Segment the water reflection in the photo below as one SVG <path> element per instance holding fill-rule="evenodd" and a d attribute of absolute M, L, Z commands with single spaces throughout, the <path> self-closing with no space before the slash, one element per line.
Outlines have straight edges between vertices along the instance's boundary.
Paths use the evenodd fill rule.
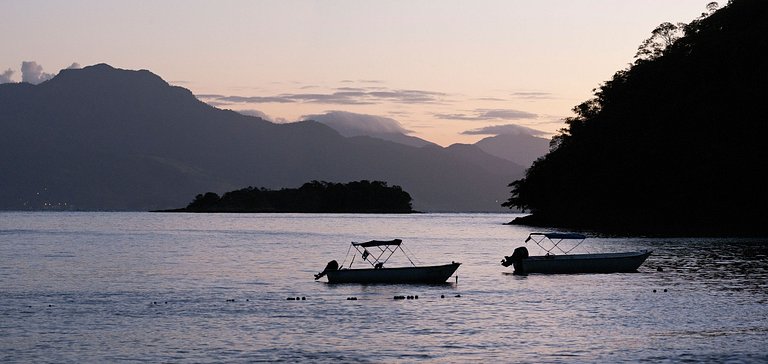
<path fill-rule="evenodd" d="M 763 295 L 767 294 L 768 271 L 768 244 L 759 240 L 665 240 L 654 243 L 654 254 L 645 265 L 651 269 L 661 268 L 671 281 L 679 280 L 691 282 L 700 287 L 721 290 L 746 290 L 752 293 Z"/>

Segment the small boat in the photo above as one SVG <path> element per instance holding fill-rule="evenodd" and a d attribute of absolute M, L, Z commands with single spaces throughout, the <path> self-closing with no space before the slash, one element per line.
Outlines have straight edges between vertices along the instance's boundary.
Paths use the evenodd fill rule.
<path fill-rule="evenodd" d="M 573 233 L 531 233 L 525 241 L 526 243 L 532 240 L 547 253 L 541 256 L 529 256 L 527 248 L 519 247 L 515 249 L 512 256 L 505 256 L 501 263 L 505 267 L 513 265 L 515 274 L 543 273 L 548 274 L 575 273 L 606 273 L 635 272 L 652 252 L 648 250 L 626 252 L 586 254 L 569 254 L 587 238 L 585 235 Z M 564 241 L 574 241 L 575 243 L 566 246 L 560 244 Z M 563 254 L 553 254 L 554 249 Z"/>
<path fill-rule="evenodd" d="M 353 254 L 348 267 L 344 268 L 345 259 L 340 266 L 335 260 L 330 261 L 323 271 L 315 275 L 315 281 L 327 275 L 328 283 L 389 283 L 393 284 L 408 283 L 444 283 L 458 268 L 461 263 L 453 262 L 449 264 L 428 266 L 417 266 L 403 248 L 401 239 L 395 239 L 386 241 L 373 240 L 361 243 L 352 242 L 347 254 L 354 248 L 364 261 L 370 264 L 372 268 L 351 268 L 357 254 Z M 396 251 L 402 252 L 411 264 L 411 266 L 399 267 L 384 267 L 384 265 Z M 372 253 L 367 249 L 371 249 L 375 253 Z"/>

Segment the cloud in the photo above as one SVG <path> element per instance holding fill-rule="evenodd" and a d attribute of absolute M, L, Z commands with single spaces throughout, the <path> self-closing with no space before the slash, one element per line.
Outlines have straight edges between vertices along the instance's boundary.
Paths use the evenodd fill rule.
<path fill-rule="evenodd" d="M 195 96 L 199 99 L 218 99 L 226 96 L 223 95 L 217 94 L 195 94 Z"/>
<path fill-rule="evenodd" d="M 341 83 L 359 83 L 378 84 L 382 84 L 385 82 L 381 80 L 352 80 L 346 79 L 348 80 L 342 80 Z"/>
<path fill-rule="evenodd" d="M 375 115 L 359 114 L 343 111 L 329 111 L 324 114 L 308 115 L 301 116 L 305 120 L 313 120 L 324 124 L 334 129 L 344 136 L 353 136 L 370 135 L 392 133 L 408 134 L 410 131 L 403 128 L 401 124 L 395 120 L 390 118 Z"/>
<path fill-rule="evenodd" d="M 0 84 L 13 82 L 12 79 L 14 72 L 11 68 L 7 69 L 7 70 L 0 74 Z"/>
<path fill-rule="evenodd" d="M 249 109 L 245 110 L 236 110 L 236 112 L 242 114 L 242 115 L 258 117 L 265 120 L 272 121 L 270 117 L 265 113 L 259 110 L 252 109 Z"/>
<path fill-rule="evenodd" d="M 503 102 L 507 102 L 510 100 L 500 98 L 492 97 L 482 97 L 480 98 L 475 99 L 477 100 L 482 101 L 486 101 Z"/>
<path fill-rule="evenodd" d="M 207 99 L 212 99 L 212 101 L 234 103 L 292 103 L 297 101 L 293 100 L 288 97 L 284 96 L 270 96 L 266 97 L 258 96 L 224 96 L 222 95 L 218 97 L 210 97 Z"/>
<path fill-rule="evenodd" d="M 435 114 L 436 118 L 451 120 L 477 121 L 490 120 L 511 120 L 530 119 L 534 119 L 538 117 L 537 114 L 511 109 L 477 109 L 470 113 L 440 114 L 441 113 Z"/>
<path fill-rule="evenodd" d="M 508 124 L 504 125 L 497 125 L 474 129 L 465 131 L 460 134 L 466 135 L 519 135 L 542 136 L 548 135 L 548 133 L 527 127 L 514 124 Z"/>
<path fill-rule="evenodd" d="M 433 92 L 417 90 L 394 90 L 390 91 L 371 91 L 366 94 L 376 99 L 399 103 L 415 104 L 430 103 L 437 103 L 441 97 L 445 96 L 446 94 L 437 92 Z"/>
<path fill-rule="evenodd" d="M 21 82 L 26 82 L 32 84 L 39 84 L 52 78 L 56 75 L 43 72 L 42 66 L 33 61 L 23 61 L 21 66 L 22 80 Z M 15 72 L 9 68 L 9 69 L 0 74 L 0 84 L 13 82 L 12 80 L 12 76 Z M 78 69 L 82 68 L 80 64 L 74 61 L 67 69 Z"/>
<path fill-rule="evenodd" d="M 243 110 L 236 110 L 236 112 L 247 116 L 251 116 L 258 117 L 267 121 L 275 123 L 286 123 L 289 121 L 284 118 L 274 118 L 259 110 L 251 109 L 247 109 Z"/>
<path fill-rule="evenodd" d="M 530 91 L 528 92 L 516 92 L 512 93 L 512 96 L 516 98 L 529 99 L 551 99 L 553 98 L 552 94 L 547 92 Z"/>
<path fill-rule="evenodd" d="M 283 94 L 268 96 L 248 96 L 198 95 L 199 98 L 204 98 L 210 102 L 225 103 L 307 103 L 344 105 L 369 105 L 386 102 L 406 104 L 422 104 L 439 103 L 442 98 L 447 95 L 443 93 L 419 90 L 393 90 L 376 87 L 361 88 L 355 87 L 340 87 L 329 93 L 301 93 Z"/>
<path fill-rule="evenodd" d="M 38 65 L 35 61 L 24 61 L 21 66 L 22 78 L 22 82 L 26 82 L 32 84 L 38 84 L 48 80 L 54 77 L 56 75 L 52 74 L 44 73 L 42 66 Z"/>

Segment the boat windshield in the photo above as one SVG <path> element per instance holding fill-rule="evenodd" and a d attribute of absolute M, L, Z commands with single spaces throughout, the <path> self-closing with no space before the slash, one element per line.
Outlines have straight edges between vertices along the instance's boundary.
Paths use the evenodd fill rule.
<path fill-rule="evenodd" d="M 559 233 L 556 232 L 552 233 L 530 233 L 525 241 L 526 243 L 532 240 L 542 249 L 546 251 L 547 255 L 551 255 L 552 251 L 556 249 L 563 254 L 567 254 L 580 245 L 587 238 L 585 235 L 576 233 Z M 573 240 L 578 242 L 565 248 L 560 245 L 565 240 Z"/>

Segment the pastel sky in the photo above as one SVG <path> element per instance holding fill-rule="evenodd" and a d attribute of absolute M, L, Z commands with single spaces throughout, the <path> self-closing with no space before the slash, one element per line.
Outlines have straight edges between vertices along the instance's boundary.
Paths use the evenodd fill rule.
<path fill-rule="evenodd" d="M 500 130 L 516 129 L 507 124 L 553 133 L 564 126 L 562 119 L 572 115 L 571 108 L 591 97 L 593 89 L 632 62 L 639 44 L 662 22 L 690 22 L 706 10 L 706 0 L 471 0 L 459 1 L 381 0 L 300 1 L 296 0 L 252 1 L 221 0 L 215 1 L 166 0 L 156 1 L 48 1 L 6 0 L 1 3 L 0 40 L 0 80 L 19 82 L 22 78 L 22 61 L 36 62 L 36 74 L 43 78 L 75 63 L 84 66 L 105 62 L 117 68 L 150 70 L 172 84 L 188 88 L 201 99 L 216 106 L 261 115 L 278 122 L 295 121 L 305 116 L 341 111 L 394 120 L 413 135 L 447 146 L 455 142 L 471 143 Z"/>

